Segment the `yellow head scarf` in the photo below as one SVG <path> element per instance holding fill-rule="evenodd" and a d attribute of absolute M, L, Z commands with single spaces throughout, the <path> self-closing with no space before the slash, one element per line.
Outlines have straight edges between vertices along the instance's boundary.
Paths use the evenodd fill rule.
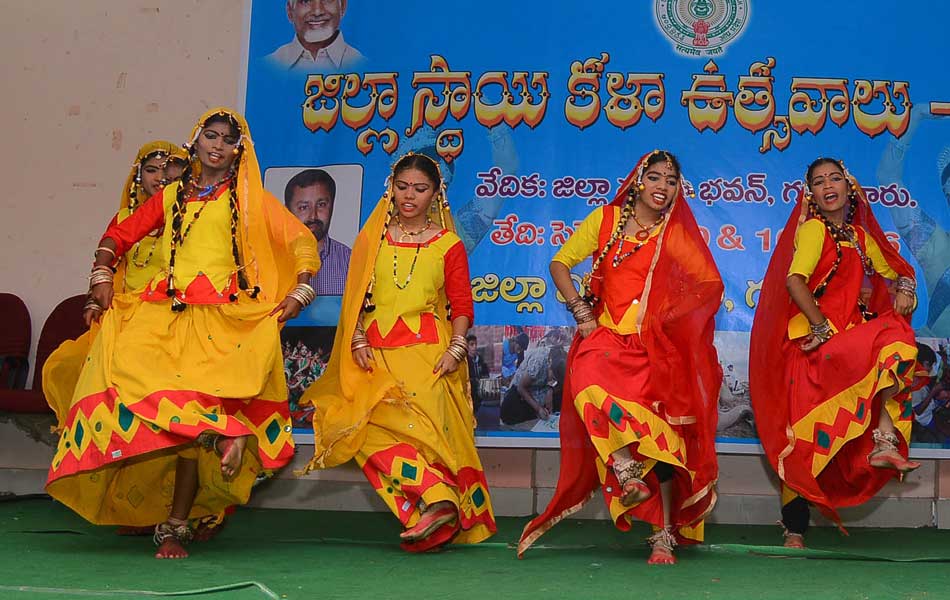
<path fill-rule="evenodd" d="M 139 205 L 147 199 L 144 195 L 144 190 L 141 185 L 141 169 L 145 160 L 154 154 L 167 158 L 177 158 L 184 161 L 189 159 L 187 152 L 180 146 L 166 140 L 156 140 L 143 145 L 138 151 L 135 160 L 130 169 L 122 194 L 120 202 L 120 215 L 133 212 Z"/>
<path fill-rule="evenodd" d="M 351 459 L 363 444 L 365 427 L 374 406 L 383 399 L 396 400 L 405 397 L 396 381 L 386 369 L 379 367 L 368 373 L 357 364 L 350 349 L 350 342 L 371 288 L 371 284 L 378 252 L 390 221 L 396 210 L 393 189 L 393 176 L 387 179 L 386 190 L 357 236 L 352 251 L 339 321 L 328 366 L 322 375 L 303 395 L 301 403 L 314 405 L 313 425 L 315 434 L 315 456 L 304 472 L 319 468 L 327 468 L 341 464 Z M 445 229 L 455 232 L 455 224 L 448 207 L 443 181 L 438 195 L 433 201 L 431 209 Z M 444 309 L 447 303 L 444 293 L 439 302 L 439 322 L 451 333 L 451 324 Z M 467 364 L 459 364 L 463 379 L 467 381 Z M 409 153 L 400 158 L 396 164 L 414 153 Z"/>
<path fill-rule="evenodd" d="M 220 107 L 208 111 L 202 115 L 193 129 L 189 141 L 193 144 L 207 121 L 215 115 L 231 116 L 240 128 L 239 157 L 235 172 L 235 187 L 239 211 L 238 238 L 242 264 L 250 287 L 259 287 L 263 301 L 280 302 L 296 284 L 298 274 L 303 272 L 316 273 L 320 265 L 316 240 L 311 232 L 275 197 L 263 188 L 259 164 L 247 122 L 241 115 L 231 109 Z M 190 156 L 193 177 L 197 177 L 201 164 Z M 179 181 L 178 190 L 185 184 Z"/>
<path fill-rule="evenodd" d="M 131 167 L 123 188 L 116 220 L 120 222 L 127 218 L 143 203 L 148 199 L 147 195 L 141 183 L 141 171 L 144 161 L 153 156 L 162 157 L 166 159 L 174 157 L 188 162 L 188 154 L 182 147 L 171 142 L 163 140 L 156 140 L 143 145 L 139 150 Z M 138 269 L 132 269 L 136 274 L 130 276 L 130 270 L 125 257 L 116 264 L 115 281 L 122 282 L 120 291 L 130 291 L 128 286 L 143 286 L 160 266 L 160 252 L 151 263 L 152 267 L 142 267 Z"/>

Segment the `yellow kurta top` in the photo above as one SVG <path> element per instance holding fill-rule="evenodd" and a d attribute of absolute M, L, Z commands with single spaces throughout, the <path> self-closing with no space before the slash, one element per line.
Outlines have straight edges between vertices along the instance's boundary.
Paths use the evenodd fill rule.
<path fill-rule="evenodd" d="M 372 312 L 364 313 L 363 324 L 372 339 L 374 330 L 384 339 L 394 341 L 384 345 L 407 345 L 411 343 L 434 343 L 438 339 L 435 324 L 439 319 L 437 307 L 446 284 L 445 279 L 446 253 L 462 240 L 454 233 L 449 231 L 442 231 L 426 243 L 422 244 L 396 242 L 388 235 L 376 258 L 374 273 L 375 279 L 373 298 L 377 308 Z M 394 254 L 396 267 L 394 278 Z"/>
<path fill-rule="evenodd" d="M 613 211 L 614 224 L 620 217 L 620 208 L 615 206 L 606 206 L 589 214 L 568 240 L 555 255 L 552 260 L 562 263 L 570 269 L 601 250 L 600 232 L 606 210 Z M 610 303 L 604 302 L 604 309 L 598 317 L 598 325 L 605 327 L 619 334 L 625 335 L 637 332 L 637 318 L 639 314 L 640 299 L 645 279 L 630 281 L 629 285 L 639 289 L 632 301 L 622 308 L 615 306 L 612 312 Z M 623 249 L 613 248 L 601 265 L 602 270 L 612 268 L 610 262 L 615 252 L 625 253 L 641 242 L 626 234 L 623 240 Z M 655 249 L 655 242 L 662 228 L 656 228 L 648 238 L 649 242 L 637 253 L 644 252 L 652 255 L 651 249 Z M 630 261 L 640 257 L 630 256 L 625 261 Z"/>

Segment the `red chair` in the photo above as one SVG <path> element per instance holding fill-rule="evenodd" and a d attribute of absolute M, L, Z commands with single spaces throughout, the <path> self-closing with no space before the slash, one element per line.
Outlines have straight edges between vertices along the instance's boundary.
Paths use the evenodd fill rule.
<path fill-rule="evenodd" d="M 28 413 L 40 413 L 51 412 L 42 391 L 42 373 L 44 364 L 51 353 L 64 341 L 79 338 L 87 329 L 82 318 L 82 313 L 86 298 L 85 293 L 68 298 L 56 306 L 46 320 L 39 339 L 32 386 L 31 390 L 0 390 L 0 411 Z"/>
<path fill-rule="evenodd" d="M 31 341 L 31 318 L 28 309 L 23 301 L 16 295 L 7 293 L 0 293 L 0 315 L 2 315 L 2 327 L 0 327 L 0 390 L 24 389 L 29 369 L 28 359 Z"/>

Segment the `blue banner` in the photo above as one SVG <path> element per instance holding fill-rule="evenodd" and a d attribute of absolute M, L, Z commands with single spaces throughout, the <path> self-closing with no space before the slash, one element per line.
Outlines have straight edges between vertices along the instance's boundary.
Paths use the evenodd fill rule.
<path fill-rule="evenodd" d="M 793 4 L 754 0 L 656 0 L 649 2 L 591 4 L 529 0 L 439 4 L 409 0 L 397 3 L 333 0 L 252 0 L 245 108 L 269 190 L 293 203 L 293 176 L 333 179 L 329 216 L 318 218 L 311 202 L 299 214 L 336 254 L 321 283 L 326 292 L 296 326 L 332 326 L 339 306 L 331 279 L 344 277 L 349 244 L 382 193 L 393 161 L 408 150 L 438 156 L 448 180 L 448 197 L 469 254 L 480 356 L 489 370 L 477 387 L 492 402 L 506 390 L 504 362 L 544 345 L 565 346 L 570 332 L 547 335 L 550 329 L 574 324 L 548 276 L 547 264 L 575 227 L 594 207 L 610 200 L 640 155 L 657 147 L 676 153 L 696 196 L 690 202 L 724 278 L 727 292 L 717 319 L 717 343 L 729 383 L 721 416 L 743 431 L 719 428 L 727 438 L 753 438 L 751 414 L 747 409 L 747 344 L 757 295 L 772 249 L 801 189 L 805 166 L 818 156 L 840 157 L 865 188 L 884 230 L 918 271 L 918 305 L 912 324 L 938 355 L 945 354 L 950 327 L 950 85 L 946 76 L 944 30 L 950 7 L 934 2 L 920 8 L 873 0 L 857 4 L 805 1 Z M 556 428 L 541 423 L 541 435 L 555 435 Z M 528 349 L 511 342 L 527 334 Z M 318 376 L 319 365 L 300 381 Z M 937 360 L 936 382 L 945 361 Z"/>

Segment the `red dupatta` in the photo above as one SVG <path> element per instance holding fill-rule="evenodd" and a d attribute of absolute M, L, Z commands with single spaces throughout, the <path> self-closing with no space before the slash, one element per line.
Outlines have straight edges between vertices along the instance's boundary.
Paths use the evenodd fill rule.
<path fill-rule="evenodd" d="M 683 514 L 690 514 L 689 507 L 707 506 L 692 521 L 701 520 L 712 506 L 715 497 L 714 486 L 718 473 L 714 444 L 719 390 L 722 373 L 713 343 L 714 317 L 722 301 L 723 284 L 711 254 L 687 203 L 682 185 L 669 210 L 646 281 L 638 321 L 641 339 L 650 359 L 650 379 L 646 393 L 661 400 L 666 420 L 695 417 L 695 435 L 689 441 L 688 455 L 690 471 L 695 471 L 699 492 L 681 501 Z M 561 460 L 559 478 L 554 495 L 546 510 L 525 527 L 518 548 L 519 558 L 543 534 L 561 520 L 578 511 L 592 497 L 599 485 L 596 465 L 597 455 L 580 417 L 572 405 L 562 411 L 560 421 Z M 610 206 L 621 206 L 626 200 L 631 187 L 637 183 L 653 151 L 643 156 L 621 185 Z M 576 335 L 567 361 L 570 365 L 581 338 Z M 563 389 L 571 390 L 568 369 Z M 597 292 L 598 273 L 593 273 L 591 279 Z M 600 269 L 610 268 L 605 260 Z"/>
<path fill-rule="evenodd" d="M 804 190 L 790 215 L 770 261 L 762 286 L 751 332 L 749 373 L 751 399 L 758 434 L 768 460 L 784 482 L 788 476 L 781 461 L 794 444 L 789 421 L 790 407 L 787 401 L 787 383 L 782 375 L 787 359 L 783 349 L 787 336 L 788 320 L 798 311 L 786 289 L 787 274 L 792 261 L 797 228 L 809 218 L 808 201 Z M 838 162 L 857 198 L 852 224 L 865 230 L 881 250 L 887 263 L 901 276 L 914 277 L 914 270 L 889 242 L 873 214 L 865 193 L 856 179 Z M 876 274 L 871 278 L 872 288 L 868 304 L 869 311 L 880 313 L 892 309 L 892 296 L 885 279 Z"/>

